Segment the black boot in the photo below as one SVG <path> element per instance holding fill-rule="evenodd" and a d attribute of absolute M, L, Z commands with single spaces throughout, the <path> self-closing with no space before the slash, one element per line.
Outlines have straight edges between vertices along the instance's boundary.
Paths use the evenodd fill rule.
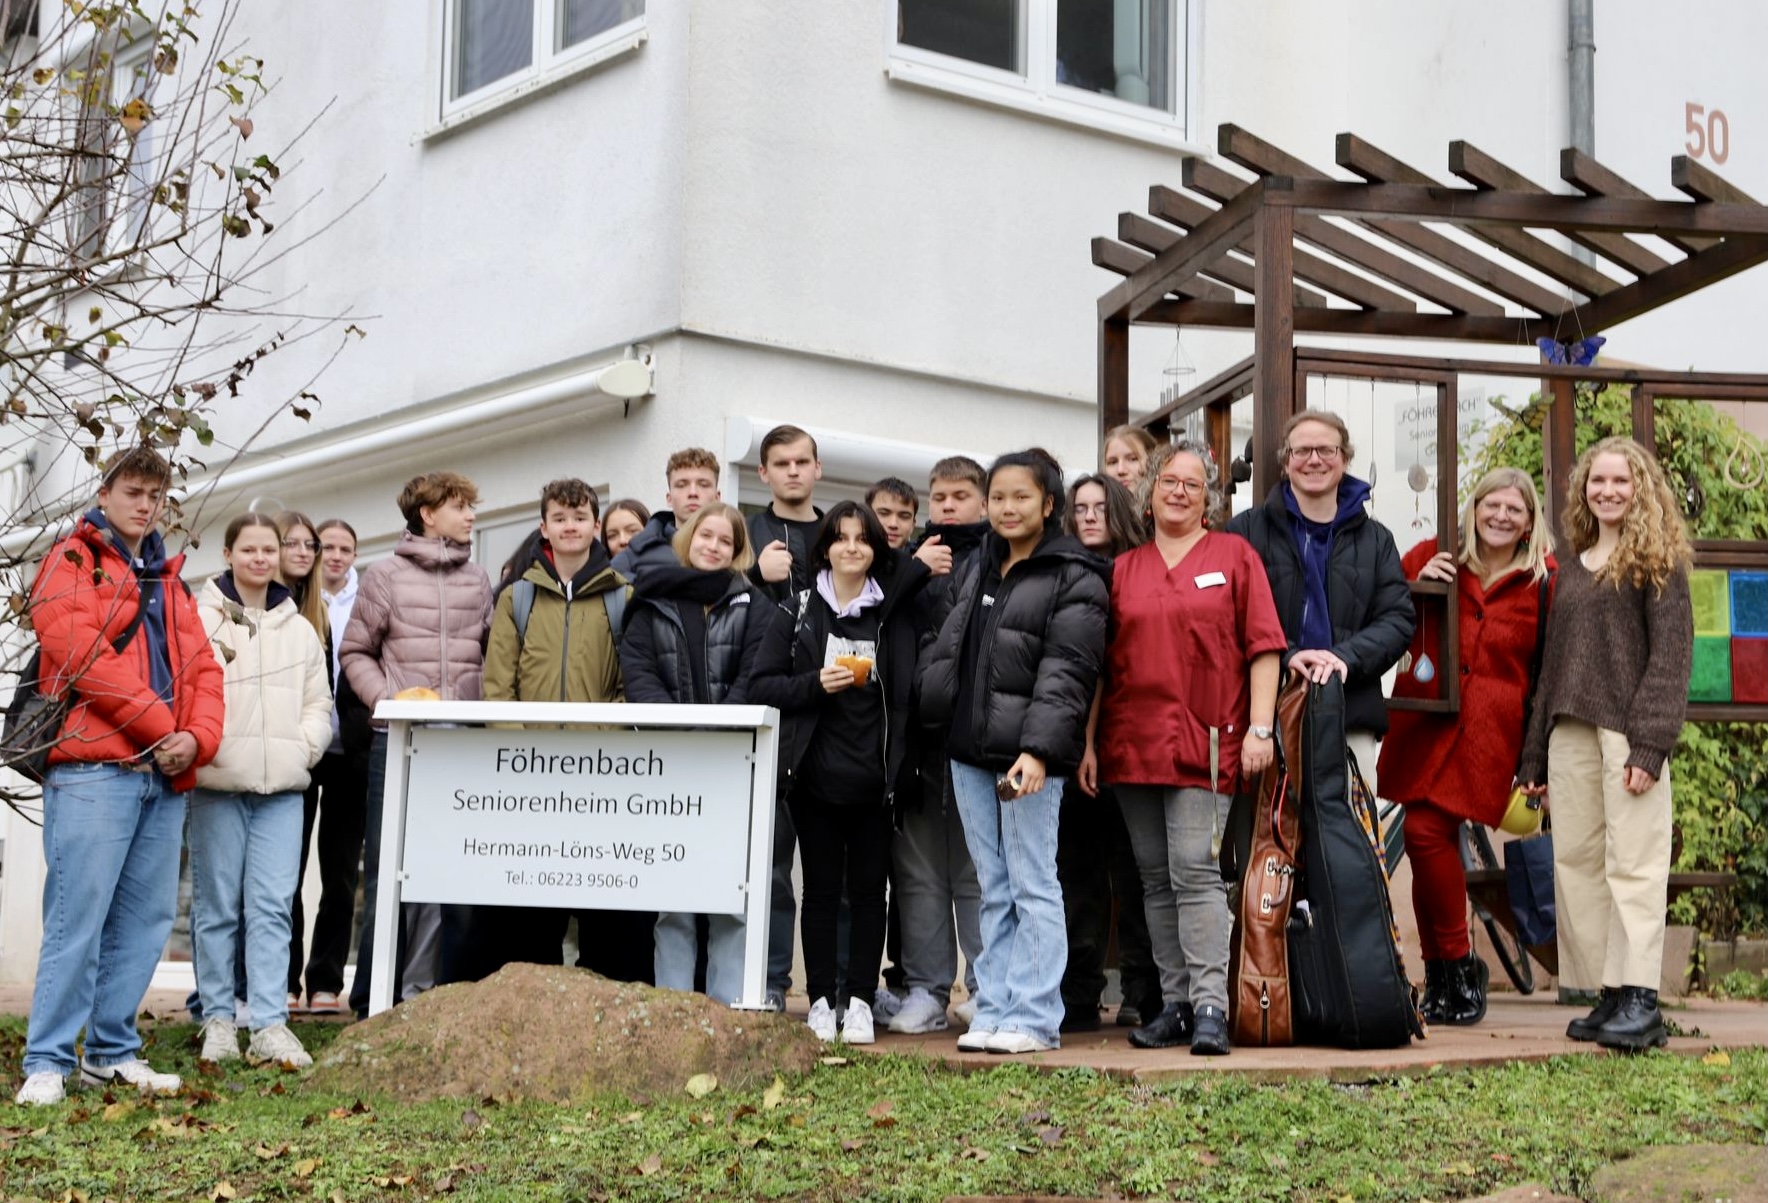
<path fill-rule="evenodd" d="M 1152 1049 L 1173 1047 L 1190 1042 L 1195 1027 L 1193 1007 L 1189 1002 L 1167 1004 L 1153 1021 L 1132 1030 L 1128 1037 L 1131 1044 L 1141 1048 Z"/>
<path fill-rule="evenodd" d="M 1658 992 L 1647 988 L 1627 986 L 1622 988 L 1620 1002 L 1612 1017 L 1597 1030 L 1595 1040 L 1601 1047 L 1637 1051 L 1666 1045 L 1668 1040 L 1666 1025 L 1658 1004 Z"/>
<path fill-rule="evenodd" d="M 1472 1026 L 1484 1018 L 1487 1008 L 1487 990 L 1489 983 L 1489 969 L 1479 956 L 1470 954 L 1462 959 L 1445 963 L 1445 974 L 1442 1022 L 1455 1026 Z"/>
<path fill-rule="evenodd" d="M 1195 1017 L 1195 1031 L 1190 1048 L 1192 1055 L 1213 1056 L 1227 1055 L 1229 1051 L 1229 1037 L 1226 1012 L 1222 1008 L 1206 1005 L 1197 1009 Z"/>
<path fill-rule="evenodd" d="M 1621 999 L 1621 989 L 1612 987 L 1603 987 L 1597 1006 L 1585 1016 L 1572 1020 L 1567 1029 L 1567 1037 L 1576 1041 L 1588 1042 L 1596 1040 L 1598 1030 L 1614 1016 L 1619 1007 Z"/>
<path fill-rule="evenodd" d="M 1441 1024 L 1446 1022 L 1446 1002 L 1447 980 L 1450 962 L 1442 960 L 1425 960 L 1425 990 L 1420 1012 L 1427 1023 Z"/>

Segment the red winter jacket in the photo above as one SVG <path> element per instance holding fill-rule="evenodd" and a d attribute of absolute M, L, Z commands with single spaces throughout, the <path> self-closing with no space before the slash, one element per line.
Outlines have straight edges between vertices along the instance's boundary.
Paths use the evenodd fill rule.
<path fill-rule="evenodd" d="M 1459 612 L 1460 710 L 1455 715 L 1393 709 L 1377 767 L 1380 794 L 1400 803 L 1427 801 L 1452 814 L 1495 827 L 1504 815 L 1524 737 L 1524 707 L 1537 640 L 1537 622 L 1545 620 L 1539 583 L 1528 571 L 1514 571 L 1497 579 L 1488 594 L 1474 573 L 1463 568 L 1456 575 Z M 1440 615 L 1434 608 L 1422 608 L 1421 620 L 1409 650 L 1414 665 L 1422 652 L 1438 659 Z M 1417 545 L 1402 558 L 1405 577 L 1412 581 L 1439 549 L 1433 538 Z M 1397 675 L 1393 697 L 1436 697 L 1438 681 L 1420 685 L 1409 670 Z"/>
<path fill-rule="evenodd" d="M 139 629 L 120 654 L 110 646 L 136 616 L 139 595 L 136 575 L 104 530 L 83 518 L 73 532 L 50 550 L 33 585 L 31 620 L 41 648 L 41 679 L 57 690 L 70 681 L 77 695 L 55 747 L 49 751 L 48 764 L 131 760 L 178 730 L 194 735 L 199 748 L 194 764 L 171 783 L 180 793 L 193 787 L 197 768 L 215 757 L 224 727 L 223 677 L 190 593 L 179 583 L 183 554 L 167 559 L 163 573 L 168 652 L 174 685 L 169 706 L 151 686 L 149 638 Z"/>

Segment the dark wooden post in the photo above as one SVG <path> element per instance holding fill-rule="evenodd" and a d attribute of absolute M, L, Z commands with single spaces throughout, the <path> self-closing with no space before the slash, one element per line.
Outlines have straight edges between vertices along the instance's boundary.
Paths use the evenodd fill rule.
<path fill-rule="evenodd" d="M 1569 554 L 1562 518 L 1567 495 L 1567 483 L 1576 458 L 1575 449 L 1576 414 L 1575 409 L 1575 381 L 1566 377 L 1556 377 L 1545 383 L 1552 400 L 1543 429 L 1543 470 L 1550 527 L 1563 553 Z"/>
<path fill-rule="evenodd" d="M 1254 296 L 1254 503 L 1259 503 L 1279 479 L 1278 448 L 1282 426 L 1295 411 L 1295 384 L 1293 246 L 1294 212 L 1289 206 L 1265 205 L 1258 209 L 1254 237 L 1256 284 Z"/>
<path fill-rule="evenodd" d="M 1106 431 L 1129 421 L 1129 324 L 1126 320 L 1107 318 L 1100 321 L 1098 364 L 1099 445 L 1097 455 L 1101 469 Z"/>

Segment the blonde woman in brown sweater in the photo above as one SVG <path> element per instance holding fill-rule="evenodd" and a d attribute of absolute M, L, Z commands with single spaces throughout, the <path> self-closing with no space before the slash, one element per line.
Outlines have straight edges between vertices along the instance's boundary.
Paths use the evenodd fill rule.
<path fill-rule="evenodd" d="M 1560 981 L 1571 990 L 1602 990 L 1597 1008 L 1569 1025 L 1570 1038 L 1634 1050 L 1664 1045 L 1668 1036 L 1658 1004 L 1671 843 L 1671 789 L 1667 762 L 1684 720 L 1692 654 L 1693 627 L 1688 575 L 1692 552 L 1676 499 L 1654 457 L 1631 438 L 1609 437 L 1590 447 L 1577 462 L 1569 483 L 1564 525 L 1574 553 L 1561 562 L 1541 673 L 1519 772 L 1525 790 L 1549 796 L 1553 812 Z"/>

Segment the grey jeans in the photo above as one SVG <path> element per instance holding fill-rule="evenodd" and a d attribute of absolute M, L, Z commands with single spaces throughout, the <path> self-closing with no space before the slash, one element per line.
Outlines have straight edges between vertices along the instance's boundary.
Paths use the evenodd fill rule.
<path fill-rule="evenodd" d="M 974 965 L 980 950 L 980 889 L 952 792 L 948 764 L 942 767 L 943 789 L 925 789 L 920 806 L 905 810 L 893 846 L 895 904 L 900 918 L 902 968 L 906 987 L 925 989 L 943 1003 L 948 1003 L 957 971 L 957 956 L 960 946 L 965 958 L 965 983 L 972 998 L 977 994 Z"/>
<path fill-rule="evenodd" d="M 1153 955 L 1160 972 L 1162 991 L 1167 1003 L 1189 1000 L 1193 1005 L 1227 1008 L 1227 974 L 1232 923 L 1226 889 L 1212 845 L 1218 833 L 1224 832 L 1231 797 L 1202 789 L 1118 784 L 1115 788 L 1143 884 L 1145 909 Z"/>

